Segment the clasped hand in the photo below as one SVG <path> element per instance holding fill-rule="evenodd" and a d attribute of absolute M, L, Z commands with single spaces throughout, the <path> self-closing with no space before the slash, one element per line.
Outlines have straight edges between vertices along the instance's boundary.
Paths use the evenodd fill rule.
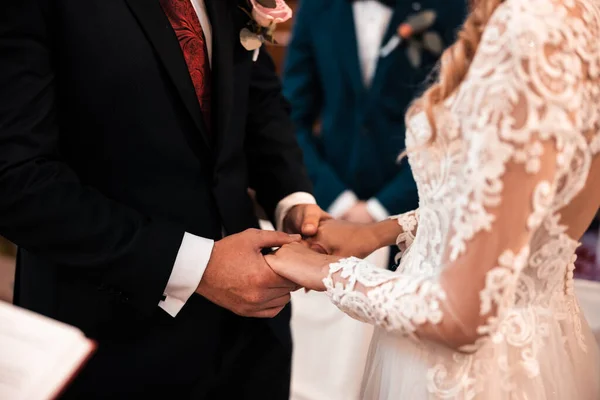
<path fill-rule="evenodd" d="M 324 290 L 323 279 L 327 276 L 329 265 L 344 257 L 352 256 L 365 257 L 380 247 L 377 236 L 371 228 L 375 224 L 358 224 L 334 220 L 316 205 L 298 205 L 290 210 L 283 223 L 284 232 L 263 231 L 252 229 L 227 237 L 215 243 L 209 262 L 196 292 L 214 303 L 239 315 L 248 317 L 271 318 L 277 315 L 290 301 L 290 293 L 302 287 L 312 290 Z M 280 248 L 274 254 L 263 256 L 262 251 L 269 248 Z"/>
<path fill-rule="evenodd" d="M 290 292 L 297 290 L 300 286 L 296 282 L 278 274 L 268 265 L 262 253 L 263 249 L 273 248 L 300 242 L 302 236 L 309 237 L 316 235 L 320 224 L 331 217 L 317 206 L 305 204 L 293 207 L 288 213 L 283 224 L 286 232 L 263 231 L 256 229 L 251 229 L 227 237 L 215 243 L 210 259 L 196 292 L 214 303 L 239 315 L 248 317 L 271 318 L 278 314 L 290 300 Z"/>
<path fill-rule="evenodd" d="M 353 256 L 364 258 L 381 246 L 380 241 L 372 228 L 371 224 L 358 224 L 334 220 L 327 220 L 320 224 L 317 234 L 302 241 L 295 241 L 283 246 L 273 254 L 266 256 L 266 261 L 273 270 L 278 275 L 306 289 L 320 291 L 326 290 L 322 280 L 328 275 L 329 265 L 336 262 L 345 257 Z"/>

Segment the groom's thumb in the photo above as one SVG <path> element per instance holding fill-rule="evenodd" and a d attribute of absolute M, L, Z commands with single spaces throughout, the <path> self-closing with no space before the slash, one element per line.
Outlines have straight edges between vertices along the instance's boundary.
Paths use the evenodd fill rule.
<path fill-rule="evenodd" d="M 319 225 L 321 218 L 322 214 L 322 210 L 316 205 L 305 205 L 304 211 L 301 230 L 303 235 L 308 236 L 313 236 L 317 234 Z"/>
<path fill-rule="evenodd" d="M 257 249 L 260 249 L 274 247 L 280 247 L 286 244 L 296 242 L 301 240 L 301 235 L 291 235 L 283 232 L 273 231 L 258 231 L 255 240 L 255 245 Z"/>

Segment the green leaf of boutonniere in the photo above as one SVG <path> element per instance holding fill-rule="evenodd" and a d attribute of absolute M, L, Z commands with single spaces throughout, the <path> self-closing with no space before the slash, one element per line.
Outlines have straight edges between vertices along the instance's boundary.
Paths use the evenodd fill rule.
<path fill-rule="evenodd" d="M 416 14 L 408 17 L 405 23 L 411 27 L 412 35 L 415 35 L 423 32 L 430 28 L 435 22 L 437 18 L 437 13 L 432 10 L 426 10 Z"/>
<path fill-rule="evenodd" d="M 414 68 L 418 68 L 421 66 L 422 58 L 422 44 L 415 40 L 410 40 L 406 50 L 409 61 Z"/>
<path fill-rule="evenodd" d="M 430 52 L 435 55 L 440 55 L 443 50 L 443 41 L 440 35 L 436 32 L 426 32 L 423 36 L 423 44 L 425 48 Z"/>

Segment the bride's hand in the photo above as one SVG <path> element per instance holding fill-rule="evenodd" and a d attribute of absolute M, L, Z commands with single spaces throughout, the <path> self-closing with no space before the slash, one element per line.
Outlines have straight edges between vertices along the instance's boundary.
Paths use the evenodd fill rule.
<path fill-rule="evenodd" d="M 339 261 L 339 257 L 317 253 L 301 243 L 293 243 L 289 245 L 285 245 L 272 254 L 265 256 L 266 261 L 277 274 L 309 290 L 324 291 L 325 287 L 322 280 L 328 276 L 330 264 Z"/>
<path fill-rule="evenodd" d="M 346 257 L 355 256 L 359 258 L 365 258 L 382 246 L 376 231 L 378 224 L 362 224 L 354 223 L 338 220 L 329 220 L 321 223 L 316 236 L 306 239 L 306 241 L 313 250 L 342 257 Z"/>

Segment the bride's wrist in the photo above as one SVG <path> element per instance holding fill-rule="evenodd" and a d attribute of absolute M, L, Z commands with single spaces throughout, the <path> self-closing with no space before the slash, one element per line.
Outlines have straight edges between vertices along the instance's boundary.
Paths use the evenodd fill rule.
<path fill-rule="evenodd" d="M 336 256 L 332 255 L 325 255 L 324 258 L 324 262 L 322 266 L 321 267 L 321 275 L 324 279 L 329 276 L 331 263 L 332 264 L 336 263 L 343 259 L 343 257 Z"/>
<path fill-rule="evenodd" d="M 369 230 L 373 238 L 374 243 L 376 243 L 377 249 L 384 247 L 392 246 L 396 244 L 396 240 L 398 236 L 401 232 L 401 229 L 396 219 L 389 219 L 373 224 Z"/>

